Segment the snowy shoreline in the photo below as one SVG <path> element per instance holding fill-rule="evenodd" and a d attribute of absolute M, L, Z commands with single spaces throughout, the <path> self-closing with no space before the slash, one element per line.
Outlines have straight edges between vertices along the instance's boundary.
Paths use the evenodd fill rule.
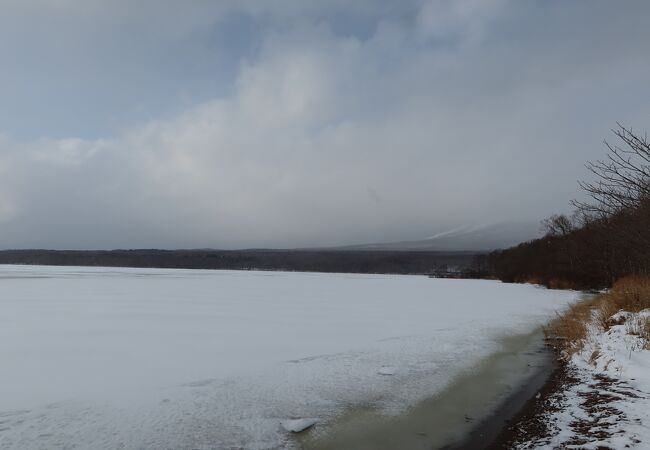
<path fill-rule="evenodd" d="M 558 354 L 558 367 L 539 394 L 528 403 L 512 424 L 504 429 L 499 439 L 490 449 L 511 448 L 520 450 L 565 448 L 590 450 L 601 449 L 621 450 L 633 448 L 646 449 L 650 440 L 650 350 L 644 347 L 645 343 L 635 332 L 631 332 L 630 323 L 647 320 L 650 316 L 650 311 L 646 310 L 637 313 L 619 312 L 610 319 L 617 324 L 605 331 L 592 322 L 589 326 L 585 347 L 567 359 Z"/>
<path fill-rule="evenodd" d="M 531 412 L 531 408 L 537 400 L 541 397 L 540 393 L 551 389 L 556 375 L 560 369 L 555 353 L 548 345 L 548 343 L 544 343 L 543 352 L 549 357 L 539 361 L 533 373 L 506 398 L 497 405 L 488 416 L 471 428 L 464 438 L 449 446 L 445 450 L 494 450 L 507 449 L 512 437 L 512 430 L 513 423 L 520 424 L 525 416 Z"/>

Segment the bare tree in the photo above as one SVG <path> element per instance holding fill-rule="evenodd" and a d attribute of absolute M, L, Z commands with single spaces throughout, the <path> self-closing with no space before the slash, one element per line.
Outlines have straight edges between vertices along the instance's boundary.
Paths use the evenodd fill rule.
<path fill-rule="evenodd" d="M 573 205 L 577 207 L 579 211 L 589 215 L 596 214 L 602 216 L 606 216 L 634 209 L 650 199 L 650 143 L 646 135 L 640 136 L 634 133 L 631 128 L 627 128 L 618 123 L 618 129 L 611 130 L 618 139 L 621 145 L 613 145 L 605 141 L 608 152 L 606 159 L 587 163 L 586 167 L 595 177 L 594 181 L 584 181 L 579 183 L 580 187 L 590 196 L 592 202 L 572 201 Z"/>
<path fill-rule="evenodd" d="M 561 214 L 559 215 L 555 214 L 547 218 L 542 221 L 542 230 L 546 236 L 565 236 L 573 231 L 575 227 L 573 222 L 570 218 L 565 215 Z"/>

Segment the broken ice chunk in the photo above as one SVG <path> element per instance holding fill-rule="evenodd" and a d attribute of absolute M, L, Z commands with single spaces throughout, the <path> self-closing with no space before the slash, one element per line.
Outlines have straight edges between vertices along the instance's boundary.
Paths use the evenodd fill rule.
<path fill-rule="evenodd" d="M 284 429 L 289 432 L 298 433 L 308 429 L 315 425 L 318 421 L 318 419 L 312 418 L 303 418 L 299 419 L 291 419 L 282 421 L 281 424 Z"/>

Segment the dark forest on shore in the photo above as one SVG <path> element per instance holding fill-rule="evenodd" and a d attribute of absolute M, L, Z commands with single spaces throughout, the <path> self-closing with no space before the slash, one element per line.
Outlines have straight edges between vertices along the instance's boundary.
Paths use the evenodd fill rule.
<path fill-rule="evenodd" d="M 38 265 L 127 267 L 242 270 L 265 270 L 319 272 L 363 273 L 408 274 L 429 274 L 442 272 L 467 270 L 474 260 L 474 254 L 470 252 L 401 251 L 268 250 L 126 250 L 92 251 L 22 250 L 10 250 L 0 251 L 0 264 L 25 264 Z"/>
<path fill-rule="evenodd" d="M 609 287 L 619 278 L 629 275 L 648 275 L 650 271 L 650 143 L 645 135 L 641 135 L 620 124 L 613 132 L 616 139 L 615 145 L 605 142 L 608 152 L 603 160 L 588 162 L 586 166 L 593 176 L 594 181 L 578 183 L 588 196 L 588 201 L 572 201 L 576 211 L 570 216 L 554 215 L 544 221 L 545 237 L 524 243 L 509 249 L 492 252 L 484 259 L 481 267 L 485 274 L 509 282 L 532 282 L 554 288 L 579 288 L 583 289 Z"/>

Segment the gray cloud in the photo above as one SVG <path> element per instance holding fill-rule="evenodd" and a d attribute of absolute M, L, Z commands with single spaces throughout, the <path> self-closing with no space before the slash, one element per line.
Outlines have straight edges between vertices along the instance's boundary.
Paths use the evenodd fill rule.
<path fill-rule="evenodd" d="M 650 62 L 643 56 L 650 34 L 642 20 L 650 8 L 644 3 L 578 2 L 434 1 L 390 2 L 271 2 L 123 2 L 44 0 L 37 2 L 9 2 L 2 20 L 15 26 L 4 28 L 0 54 L 18 61 L 0 80 L 0 93 L 18 114 L 0 137 L 0 247 L 93 248 L 303 246 L 418 239 L 462 224 L 535 219 L 564 208 L 576 194 L 576 179 L 585 175 L 581 164 L 602 154 L 601 140 L 617 120 L 641 129 L 650 121 L 645 94 Z M 33 36 L 21 43 L 25 24 L 33 24 Z M 56 64 L 42 53 L 22 54 L 40 48 L 51 50 Z M 42 110 L 37 107 L 38 85 L 48 103 Z M 28 81 L 24 90 L 11 88 L 21 76 Z M 40 27 L 47 17 L 65 28 Z M 38 44 L 54 34 L 60 41 Z"/>

